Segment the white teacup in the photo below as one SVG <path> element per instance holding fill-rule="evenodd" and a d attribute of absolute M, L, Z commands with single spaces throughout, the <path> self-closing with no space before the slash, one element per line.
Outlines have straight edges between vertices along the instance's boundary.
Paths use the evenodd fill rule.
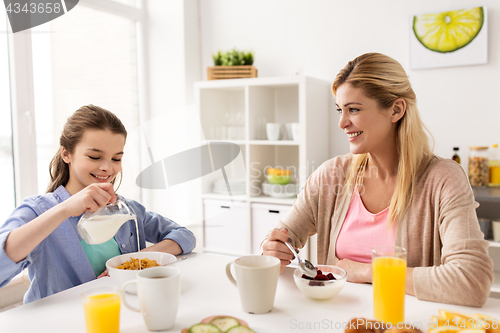
<path fill-rule="evenodd" d="M 137 284 L 137 292 L 139 300 L 139 308 L 134 307 L 128 303 L 125 293 L 123 295 L 123 302 L 126 307 L 132 311 L 141 312 L 147 328 L 151 331 L 165 330 L 173 328 L 177 314 L 180 295 L 180 269 L 173 267 L 152 267 L 137 273 L 137 279 L 125 283 L 122 288 L 123 289 L 130 284 Z"/>
<path fill-rule="evenodd" d="M 273 308 L 280 267 L 280 260 L 275 257 L 264 255 L 253 255 L 241 257 L 232 262 L 228 263 L 226 267 L 226 273 L 229 279 L 238 289 L 243 310 L 246 312 L 254 314 L 261 314 L 270 312 Z M 233 276 L 231 272 L 231 266 L 234 266 L 236 280 Z"/>
<path fill-rule="evenodd" d="M 280 123 L 267 123 L 266 126 L 266 132 L 268 140 L 272 141 L 281 140 L 283 135 L 283 125 Z"/>

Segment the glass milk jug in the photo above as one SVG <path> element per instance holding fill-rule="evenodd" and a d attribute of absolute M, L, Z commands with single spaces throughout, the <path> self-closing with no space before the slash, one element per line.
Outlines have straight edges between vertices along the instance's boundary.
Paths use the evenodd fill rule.
<path fill-rule="evenodd" d="M 110 240 L 124 223 L 130 220 L 136 221 L 136 215 L 132 208 L 128 205 L 122 197 L 119 197 L 114 203 L 110 203 L 94 212 L 87 212 L 82 215 L 77 225 L 77 229 L 84 241 L 88 244 L 100 244 Z"/>

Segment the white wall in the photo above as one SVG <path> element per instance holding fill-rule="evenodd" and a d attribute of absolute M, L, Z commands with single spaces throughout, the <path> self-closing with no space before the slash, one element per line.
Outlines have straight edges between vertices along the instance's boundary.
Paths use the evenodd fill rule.
<path fill-rule="evenodd" d="M 256 0 L 252 1 L 226 0 L 146 0 L 147 18 L 145 35 L 148 52 L 145 60 L 149 69 L 146 85 L 149 117 L 157 125 L 167 124 L 158 120 L 162 115 L 179 113 L 187 115 L 193 102 L 193 82 L 206 78 L 206 67 L 212 66 L 211 54 L 215 51 L 236 48 L 255 51 L 255 65 L 259 71 L 259 77 L 286 76 L 301 68 L 306 75 L 330 81 L 348 61 L 365 52 L 382 52 L 400 61 L 407 72 L 417 95 L 422 118 L 433 134 L 436 142 L 436 154 L 451 158 L 453 146 L 459 146 L 462 160 L 467 160 L 468 147 L 474 145 L 489 145 L 500 140 L 500 106 L 496 99 L 500 92 L 498 76 L 500 76 L 500 0 L 421 0 L 417 1 L 401 0 L 316 0 L 312 1 L 286 0 Z M 487 5 L 489 26 L 488 65 L 483 65 L 423 70 L 409 70 L 409 22 L 411 15 Z M 198 200 L 192 194 L 197 185 L 195 181 L 182 189 L 176 186 L 167 191 L 151 190 L 146 193 L 145 203 L 151 210 L 160 212 L 182 224 L 199 224 L 201 213 Z M 184 149 L 181 145 L 191 145 L 199 136 L 199 123 L 187 117 L 177 120 L 177 126 L 169 127 L 169 133 L 150 132 L 156 145 L 154 157 L 158 160 L 170 155 L 160 149 Z M 331 119 L 330 156 L 349 152 L 347 139 L 337 126 L 338 115 L 332 110 Z"/>
<path fill-rule="evenodd" d="M 155 162 L 172 155 L 199 145 L 201 127 L 195 113 L 194 103 L 193 82 L 201 80 L 198 0 L 145 0 L 144 4 L 147 16 L 144 27 L 144 42 L 146 46 L 145 61 L 148 73 L 145 82 L 145 99 L 147 103 L 140 135 L 147 134 Z M 194 197 L 202 189 L 198 179 L 187 183 L 171 187 L 165 190 L 143 190 L 144 202 L 148 208 L 164 215 L 183 225 L 188 226 L 195 234 L 198 240 L 202 238 L 201 219 L 201 200 Z M 144 166 L 148 166 L 152 163 L 147 155 Z"/>
<path fill-rule="evenodd" d="M 294 70 L 302 68 L 305 75 L 332 81 L 339 70 L 355 57 L 367 52 L 381 52 L 398 60 L 406 70 L 417 96 L 419 109 L 423 119 L 436 141 L 435 153 L 444 157 L 452 157 L 452 146 L 459 146 L 462 160 L 467 161 L 468 146 L 500 143 L 500 104 L 498 98 L 500 94 L 500 0 L 421 0 L 417 1 L 387 0 L 320 0 L 310 1 L 288 0 L 256 0 L 252 1 L 230 0 L 200 0 L 202 71 L 206 80 L 206 67 L 213 65 L 211 55 L 218 50 L 235 48 L 255 51 L 255 65 L 258 69 L 260 77 L 290 75 Z M 409 70 L 409 24 L 411 15 L 474 7 L 486 6 L 488 10 L 488 64 L 471 66 L 420 70 Z M 337 127 L 337 114 L 332 112 L 330 150 L 331 156 L 348 152 L 347 138 Z"/>

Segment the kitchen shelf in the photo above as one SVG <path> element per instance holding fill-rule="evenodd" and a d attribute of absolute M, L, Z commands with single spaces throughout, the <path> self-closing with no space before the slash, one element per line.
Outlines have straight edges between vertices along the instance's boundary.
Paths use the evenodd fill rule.
<path fill-rule="evenodd" d="M 221 171 L 217 170 L 201 179 L 204 226 L 226 226 L 214 232 L 205 228 L 202 246 L 213 252 L 222 251 L 226 254 L 231 252 L 229 246 L 221 246 L 229 238 L 236 239 L 233 246 L 235 254 L 241 254 L 244 248 L 246 254 L 256 253 L 259 239 L 265 235 L 264 231 L 272 229 L 275 222 L 291 208 L 296 198 L 275 198 L 262 194 L 262 185 L 266 178 L 263 172 L 269 167 L 291 170 L 293 180 L 302 188 L 315 167 L 320 165 L 329 158 L 329 110 L 332 97 L 331 92 L 331 82 L 316 79 L 305 76 L 294 76 L 290 77 L 276 77 L 204 81 L 194 83 L 196 109 L 198 111 L 204 136 L 199 140 L 203 143 L 228 142 L 238 144 L 242 152 L 224 169 L 229 180 L 246 180 L 246 195 L 232 197 L 238 204 L 230 205 L 231 196 L 211 193 L 214 182 L 222 178 Z M 299 140 L 266 140 L 266 123 L 299 123 Z M 238 127 L 238 140 L 220 140 L 232 125 Z M 309 243 L 302 252 L 307 259 Z M 315 261 L 315 251 L 308 259 Z"/>
<path fill-rule="evenodd" d="M 212 143 L 227 142 L 232 143 L 240 145 L 243 145 L 247 142 L 244 140 L 202 140 L 201 143 L 203 144 Z"/>
<path fill-rule="evenodd" d="M 299 142 L 298 141 L 288 140 L 279 140 L 275 141 L 263 140 L 250 140 L 249 143 L 251 145 L 274 145 L 293 146 L 298 146 L 299 144 Z"/>
<path fill-rule="evenodd" d="M 280 204 L 291 205 L 296 201 L 296 197 L 290 198 L 277 198 L 265 195 L 263 195 L 252 197 L 248 197 L 245 195 L 236 195 L 232 196 L 213 193 L 206 193 L 201 195 L 203 199 L 211 199 L 229 201 L 233 200 L 239 202 L 246 201 L 260 203 Z M 500 243 L 499 244 L 500 247 Z"/>
<path fill-rule="evenodd" d="M 247 196 L 245 195 L 234 195 L 232 196 L 219 194 L 213 193 L 206 193 L 202 194 L 202 196 L 203 199 L 212 199 L 228 201 L 234 200 L 235 201 L 245 201 L 247 200 Z"/>
<path fill-rule="evenodd" d="M 500 293 L 500 272 L 496 271 L 495 274 L 495 278 L 491 288 L 491 292 Z"/>
<path fill-rule="evenodd" d="M 473 186 L 472 188 L 476 201 L 481 202 L 489 202 L 500 203 L 500 188 L 483 187 L 479 187 Z"/>
<path fill-rule="evenodd" d="M 500 242 L 492 241 L 494 240 L 489 240 L 490 246 L 491 247 L 495 247 L 500 248 Z"/>
<path fill-rule="evenodd" d="M 472 186 L 475 199 L 480 204 L 476 211 L 478 217 L 485 218 L 492 220 L 496 220 L 500 219 L 500 212 L 499 208 L 500 200 L 500 188 L 480 187 Z M 489 248 L 489 256 L 493 259 L 494 267 L 495 279 L 491 288 L 491 293 L 500 293 L 500 242 L 496 242 L 492 240 L 489 240 L 490 247 Z"/>
<path fill-rule="evenodd" d="M 490 246 L 488 250 L 488 253 L 490 257 L 493 261 L 493 266 L 495 277 L 494 281 L 491 288 L 491 292 L 496 294 L 496 296 L 500 296 L 500 271 L 499 267 L 500 259 L 500 242 L 496 242 L 492 240 L 489 240 Z"/>
<path fill-rule="evenodd" d="M 278 204 L 293 205 L 296 199 L 296 197 L 290 198 L 277 198 L 264 195 L 259 195 L 261 196 L 251 197 L 248 199 L 250 202 L 263 203 Z"/>

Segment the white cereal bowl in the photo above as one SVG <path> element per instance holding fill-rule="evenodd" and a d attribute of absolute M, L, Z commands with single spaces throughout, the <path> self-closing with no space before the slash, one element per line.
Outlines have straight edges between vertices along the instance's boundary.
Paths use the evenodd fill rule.
<path fill-rule="evenodd" d="M 308 297 L 315 299 L 328 299 L 333 297 L 339 293 L 343 287 L 346 281 L 347 273 L 342 269 L 338 267 L 329 265 L 316 265 L 316 267 L 326 275 L 331 272 L 335 276 L 336 280 L 328 280 L 314 281 L 302 278 L 303 271 L 299 268 L 296 269 L 293 274 L 295 282 L 300 291 Z M 321 285 L 317 285 L 318 283 L 309 284 L 311 282 L 321 282 Z"/>
<path fill-rule="evenodd" d="M 154 260 L 161 266 L 177 261 L 177 258 L 172 254 L 161 252 L 151 252 L 146 251 L 142 252 L 134 252 L 121 255 L 111 258 L 106 263 L 106 267 L 111 278 L 120 289 L 124 283 L 135 279 L 139 270 L 129 270 L 117 269 L 116 267 L 134 258 Z M 125 291 L 132 294 L 137 294 L 136 285 L 133 284 L 126 287 Z"/>

